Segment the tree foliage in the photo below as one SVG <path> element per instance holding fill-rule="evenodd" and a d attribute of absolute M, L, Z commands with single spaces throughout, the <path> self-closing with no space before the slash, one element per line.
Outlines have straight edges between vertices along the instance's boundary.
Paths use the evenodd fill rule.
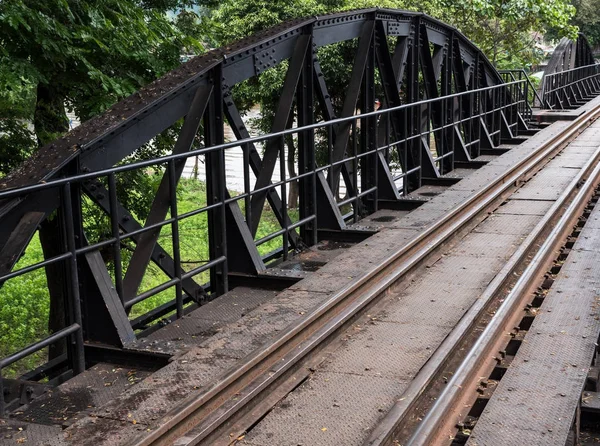
<path fill-rule="evenodd" d="M 187 0 L 49 0 L 42 2 L 35 0 L 3 0 L 0 4 L 0 138 L 0 165 L 3 173 L 30 152 L 37 144 L 42 145 L 54 139 L 68 129 L 65 106 L 72 110 L 82 122 L 103 111 L 118 100 L 133 93 L 143 85 L 176 66 L 179 62 L 180 53 L 184 47 L 199 49 L 202 45 L 190 35 L 182 33 L 165 14 L 166 10 L 187 5 Z M 26 126 L 33 121 L 34 129 Z M 34 131 L 36 141 L 32 141 Z"/>
<path fill-rule="evenodd" d="M 577 26 L 581 32 L 585 34 L 591 46 L 596 48 L 600 43 L 600 3 L 596 0 L 573 0 L 573 5 L 577 11 L 572 23 Z"/>
<path fill-rule="evenodd" d="M 555 1 L 537 0 L 440 0 L 440 18 L 455 26 L 479 46 L 493 63 L 500 68 L 522 68 L 538 61 L 542 55 L 535 52 L 536 37 L 543 35 L 547 29 L 553 28 L 560 37 L 566 36 L 576 38 L 577 28 L 570 23 L 576 9 L 566 0 Z"/>

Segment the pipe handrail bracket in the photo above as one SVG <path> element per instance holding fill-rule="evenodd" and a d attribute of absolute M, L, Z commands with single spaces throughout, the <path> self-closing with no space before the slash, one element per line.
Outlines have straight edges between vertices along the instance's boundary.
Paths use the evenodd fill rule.
<path fill-rule="evenodd" d="M 85 368 L 86 343 L 104 344 L 119 349 L 136 341 L 135 331 L 174 312 L 173 318 L 183 317 L 187 305 L 200 305 L 229 291 L 229 280 L 266 274 L 270 261 L 315 244 L 329 233 L 344 234 L 346 225 L 382 208 L 406 205 L 406 196 L 426 182 L 434 183 L 461 163 L 470 163 L 484 150 L 491 151 L 527 130 L 534 94 L 529 78 L 515 72 L 505 81 L 480 50 L 456 29 L 421 13 L 371 8 L 290 21 L 228 46 L 198 56 L 40 150 L 28 161 L 1 181 L 0 192 L 0 284 L 46 269 L 64 274 L 63 288 L 50 292 L 51 301 L 64 298 L 65 326 L 17 355 L 22 355 L 67 338 L 66 366 L 76 374 Z M 235 103 L 234 87 L 284 62 L 288 63 L 270 132 L 252 138 Z M 151 172 L 161 177 L 146 215 L 140 216 L 128 209 L 126 174 Z M 332 68 L 320 65 L 320 49 L 332 45 L 347 45 L 355 52 L 348 62 L 349 84 L 338 92 L 328 80 Z M 178 135 L 171 155 L 130 163 L 125 160 L 168 128 Z M 178 187 L 189 160 L 204 164 L 204 173 L 196 180 L 198 205 L 191 210 L 178 202 Z M 23 266 L 17 263 L 41 225 L 53 229 L 54 253 Z M 193 227 L 195 245 L 200 238 L 208 251 L 193 261 L 181 255 L 189 244 L 189 227 Z M 240 154 L 243 185 L 233 187 L 227 175 L 232 153 Z M 139 303 L 159 294 L 171 296 L 135 319 L 129 314 Z M 298 211 L 289 212 L 287 190 L 298 185 Z M 159 269 L 165 280 L 145 285 L 149 266 Z M 285 150 L 290 141 L 297 146 L 296 164 L 290 169 Z M 88 220 L 90 215 L 103 215 L 106 223 L 100 230 Z M 225 128 L 232 130 L 236 141 L 225 142 Z M 568 86 L 582 84 L 573 70 Z M 586 79 L 596 67 L 583 68 Z"/>

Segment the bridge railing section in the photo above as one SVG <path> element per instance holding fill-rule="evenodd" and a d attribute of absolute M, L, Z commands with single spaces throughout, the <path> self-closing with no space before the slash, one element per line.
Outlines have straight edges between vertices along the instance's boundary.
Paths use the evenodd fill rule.
<path fill-rule="evenodd" d="M 511 69 L 509 70 L 500 70 L 499 72 L 505 82 L 526 81 L 521 85 L 524 86 L 518 90 L 518 97 L 527 100 L 523 102 L 521 109 L 519 111 L 526 121 L 530 121 L 533 116 L 533 107 L 540 107 L 543 101 L 531 79 L 525 70 L 521 69 Z"/>
<path fill-rule="evenodd" d="M 564 109 L 575 108 L 600 93 L 600 64 L 593 64 L 585 66 L 550 74 L 544 76 L 542 86 L 542 94 L 543 108 L 548 109 Z"/>
<path fill-rule="evenodd" d="M 291 253 L 326 237 L 352 231 L 346 226 L 381 208 L 410 208 L 420 201 L 413 191 L 425 184 L 448 184 L 444 175 L 478 157 L 483 149 L 493 150 L 504 139 L 518 134 L 522 112 L 529 109 L 526 79 L 440 97 L 293 128 L 279 132 L 202 148 L 183 153 L 88 173 L 81 172 L 59 179 L 1 192 L 0 202 L 59 192 L 60 205 L 56 216 L 64 229 L 64 249 L 42 261 L 19 267 L 0 277 L 0 285 L 28 274 L 40 273 L 51 265 L 63 265 L 68 282 L 65 304 L 67 319 L 64 328 L 0 361 L 0 377 L 4 368 L 59 341 L 66 342 L 66 356 L 74 373 L 82 372 L 86 363 L 85 339 L 111 343 L 111 330 L 123 345 L 136 340 L 135 330 L 146 329 L 151 322 L 166 316 L 180 318 L 190 309 L 229 290 L 232 278 L 264 272 L 266 263 L 275 258 L 286 260 Z M 133 187 L 125 180 L 132 171 L 145 173 L 158 172 L 168 180 L 160 198 L 168 204 L 167 218 L 139 227 L 126 226 L 133 217 L 122 208 L 118 198 L 120 189 Z M 124 289 L 124 277 L 137 267 L 131 261 L 131 246 L 139 243 L 146 236 L 160 241 L 149 246 L 162 269 L 162 278 L 132 295 Z M 242 187 L 232 188 L 228 182 L 230 153 L 242 151 Z M 189 160 L 202 163 L 206 172 L 192 184 L 179 182 L 178 172 Z M 250 157 L 257 146 L 276 157 L 262 159 L 263 169 L 272 171 L 266 179 L 255 177 L 250 169 Z M 91 199 L 108 211 L 101 219 L 104 230 L 100 235 L 86 233 L 90 220 L 100 218 L 87 210 Z M 288 137 L 297 143 L 298 153 L 295 173 L 290 174 L 286 149 Z M 206 244 L 206 258 L 189 259 L 182 246 Z M 299 184 L 298 208 L 290 209 L 287 194 L 293 182 Z M 142 312 L 131 311 L 148 300 L 154 302 Z M 191 188 L 184 201 L 182 187 Z M 264 205 L 269 194 L 278 198 Z M 198 293 L 196 283 L 202 284 L 202 293 Z M 0 413 L 4 403 L 0 397 Z"/>

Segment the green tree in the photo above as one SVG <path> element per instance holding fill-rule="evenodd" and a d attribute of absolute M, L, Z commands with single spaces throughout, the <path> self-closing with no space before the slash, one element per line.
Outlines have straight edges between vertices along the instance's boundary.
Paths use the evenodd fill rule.
<path fill-rule="evenodd" d="M 600 3 L 596 0 L 574 0 L 572 3 L 576 10 L 577 11 L 572 21 L 572 24 L 578 27 L 581 32 L 587 37 L 588 41 L 592 47 L 600 46 Z"/>
<path fill-rule="evenodd" d="M 187 0 L 54 0 L 41 2 L 37 0 L 5 0 L 0 3 L 0 117 L 1 127 L 0 150 L 2 173 L 32 151 L 36 144 L 14 144 L 19 140 L 24 142 L 35 134 L 35 141 L 39 146 L 50 142 L 69 129 L 64 106 L 74 111 L 78 118 L 83 121 L 101 112 L 120 99 L 133 93 L 143 85 L 175 67 L 179 62 L 180 50 L 185 47 L 199 49 L 199 42 L 183 34 L 166 15 L 167 10 L 186 5 Z M 26 127 L 27 122 L 33 123 L 33 129 Z"/>
<path fill-rule="evenodd" d="M 526 2 L 519 0 L 439 0 L 440 19 L 454 25 L 483 50 L 494 65 L 500 68 L 522 68 L 538 61 L 541 55 L 535 52 L 536 35 L 544 34 L 547 29 L 553 28 L 560 37 L 566 36 L 576 38 L 577 28 L 569 23 L 575 12 L 575 8 L 566 0 L 549 1 L 543 0 L 530 0 Z"/>

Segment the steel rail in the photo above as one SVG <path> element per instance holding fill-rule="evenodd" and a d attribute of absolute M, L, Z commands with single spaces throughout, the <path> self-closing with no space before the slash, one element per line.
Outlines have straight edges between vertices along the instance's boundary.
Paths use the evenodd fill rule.
<path fill-rule="evenodd" d="M 585 126 L 600 109 L 596 108 L 574 120 L 569 129 L 554 137 L 514 166 L 503 176 L 493 181 L 485 188 L 417 236 L 402 249 L 365 276 L 354 281 L 336 293 L 299 323 L 290 327 L 274 342 L 251 354 L 239 368 L 230 371 L 211 388 L 199 395 L 193 395 L 170 411 L 153 425 L 149 432 L 144 432 L 128 444 L 138 446 L 170 444 L 177 438 L 182 439 L 177 444 L 193 445 L 199 443 L 234 418 L 236 414 L 252 402 L 281 377 L 327 341 L 362 310 L 458 231 L 471 222 L 523 178 L 530 176 L 551 156 L 558 152 L 564 144 Z M 193 428 L 194 435 L 186 435 Z"/>
<path fill-rule="evenodd" d="M 477 322 L 486 312 L 489 305 L 507 286 L 520 266 L 528 261 L 527 257 L 533 254 L 536 245 L 540 244 L 543 239 L 552 236 L 547 234 L 549 226 L 563 215 L 567 215 L 563 210 L 578 197 L 580 184 L 589 177 L 591 172 L 600 160 L 600 146 L 590 158 L 523 242 L 501 270 L 465 314 L 411 382 L 398 401 L 392 408 L 371 434 L 364 445 L 375 446 L 392 445 L 402 425 L 411 414 L 413 409 L 418 406 L 428 386 L 435 381 L 444 370 L 444 366 L 460 347 L 462 342 L 472 331 Z"/>
<path fill-rule="evenodd" d="M 589 200 L 600 182 L 600 165 L 597 161 L 600 155 L 600 146 L 586 165 L 590 177 L 579 190 L 575 198 L 570 204 L 558 222 L 500 306 L 479 338 L 470 350 L 447 385 L 408 442 L 411 446 L 435 444 L 444 429 L 453 423 L 452 419 L 460 411 L 459 404 L 462 408 L 466 394 L 479 377 L 481 372 L 489 361 L 490 356 L 506 338 L 501 335 L 508 330 L 523 316 L 519 309 L 523 307 L 544 274 L 556 258 L 556 253 L 572 230 L 574 225 L 582 214 Z M 577 188 L 578 184 L 576 177 L 570 185 L 571 188 Z M 594 167 L 590 174 L 589 167 Z"/>

